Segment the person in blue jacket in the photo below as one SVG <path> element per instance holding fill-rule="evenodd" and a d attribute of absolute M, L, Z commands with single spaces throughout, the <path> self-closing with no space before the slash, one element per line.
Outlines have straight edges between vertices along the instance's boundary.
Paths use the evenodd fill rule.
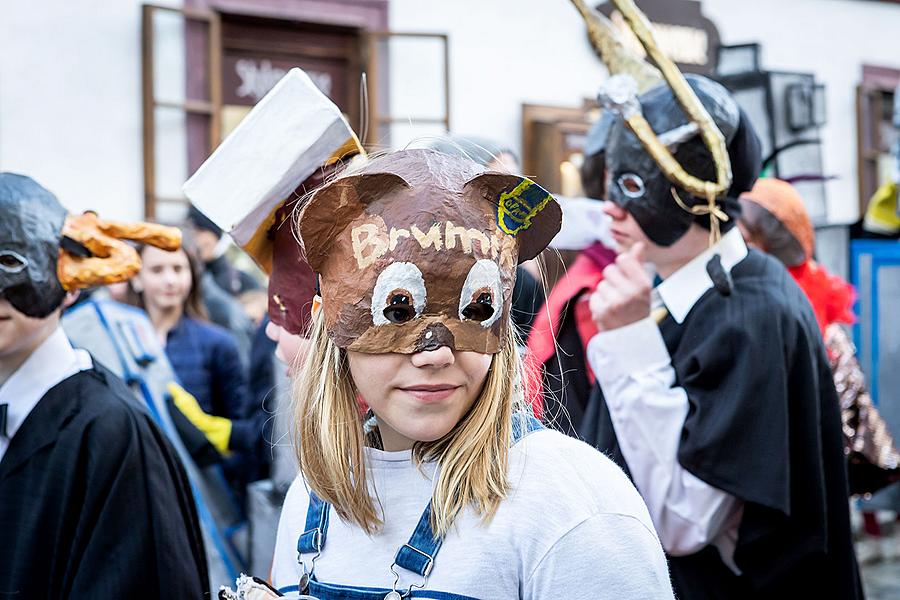
<path fill-rule="evenodd" d="M 229 478 L 238 491 L 248 482 L 255 479 L 258 469 L 256 458 L 262 437 L 262 425 L 251 415 L 246 375 L 234 338 L 230 331 L 208 322 L 204 306 L 197 262 L 191 254 L 184 250 L 169 252 L 146 246 L 140 249 L 143 266 L 140 273 L 131 281 L 128 298 L 131 303 L 146 310 L 169 360 L 178 377 L 180 386 L 169 387 L 176 405 L 204 433 L 215 448 L 226 457 L 225 468 Z"/>

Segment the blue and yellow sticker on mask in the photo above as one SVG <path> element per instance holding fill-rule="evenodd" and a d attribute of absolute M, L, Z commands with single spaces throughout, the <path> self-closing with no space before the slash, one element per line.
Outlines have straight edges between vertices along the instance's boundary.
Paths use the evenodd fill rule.
<path fill-rule="evenodd" d="M 553 197 L 540 186 L 529 179 L 523 178 L 519 184 L 510 191 L 501 193 L 498 200 L 497 218 L 500 229 L 509 234 L 514 235 L 521 231 L 530 227 L 532 220 L 547 204 Z"/>

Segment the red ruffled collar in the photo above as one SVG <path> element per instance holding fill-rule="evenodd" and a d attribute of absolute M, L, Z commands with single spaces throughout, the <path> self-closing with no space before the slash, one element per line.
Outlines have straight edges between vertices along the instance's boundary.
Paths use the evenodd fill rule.
<path fill-rule="evenodd" d="M 828 325 L 834 323 L 853 324 L 856 319 L 852 308 L 856 298 L 856 292 L 853 286 L 840 277 L 829 273 L 825 268 L 811 260 L 799 266 L 789 267 L 789 271 L 808 298 L 812 306 L 820 328 L 823 332 Z"/>

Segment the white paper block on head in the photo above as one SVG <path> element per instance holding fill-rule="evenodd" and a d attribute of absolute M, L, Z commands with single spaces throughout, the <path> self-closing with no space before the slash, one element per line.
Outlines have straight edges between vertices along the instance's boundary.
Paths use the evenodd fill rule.
<path fill-rule="evenodd" d="M 317 169 L 323 166 L 343 147 L 357 142 L 355 135 L 338 108 L 315 85 L 304 71 L 293 67 L 251 111 L 184 185 L 183 190 L 192 203 L 244 248 L 260 227 L 289 195 Z"/>
<path fill-rule="evenodd" d="M 582 250 L 599 241 L 611 248 L 616 248 L 616 243 L 610 232 L 611 218 L 603 212 L 604 201 L 581 197 L 567 197 L 557 196 L 562 213 L 562 227 L 550 243 L 551 247 L 560 250 Z"/>

